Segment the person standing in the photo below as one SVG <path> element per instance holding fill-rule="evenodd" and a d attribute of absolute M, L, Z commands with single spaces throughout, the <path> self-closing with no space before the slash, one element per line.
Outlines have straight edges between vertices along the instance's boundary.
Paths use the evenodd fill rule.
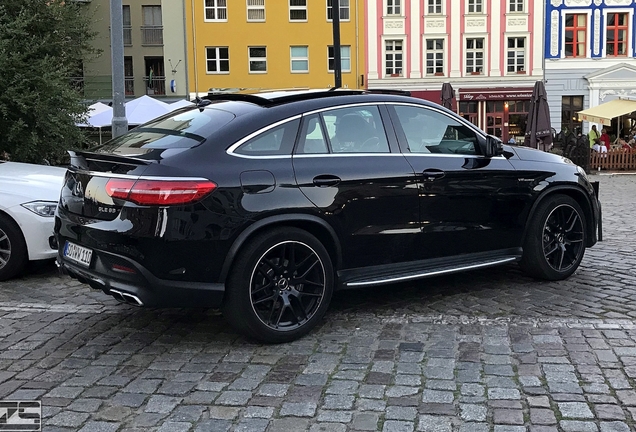
<path fill-rule="evenodd" d="M 596 127 L 596 125 L 592 125 L 592 127 L 588 135 L 589 142 L 590 148 L 594 148 L 595 144 L 600 146 L 600 135 Z"/>
<path fill-rule="evenodd" d="M 604 127 L 601 132 L 601 135 L 599 139 L 600 141 L 600 150 L 598 150 L 602 153 L 606 153 L 610 147 L 611 143 L 611 139 L 607 133 L 607 131 Z"/>

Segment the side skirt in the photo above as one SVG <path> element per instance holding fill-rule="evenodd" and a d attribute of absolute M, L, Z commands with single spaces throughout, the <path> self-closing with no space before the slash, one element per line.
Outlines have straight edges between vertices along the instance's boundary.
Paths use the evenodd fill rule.
<path fill-rule="evenodd" d="M 522 253 L 522 248 L 515 248 L 482 253 L 465 254 L 456 256 L 393 264 L 362 268 L 342 270 L 338 272 L 339 285 L 337 289 L 347 289 L 381 285 L 425 278 L 495 266 L 517 261 L 521 259 Z"/>

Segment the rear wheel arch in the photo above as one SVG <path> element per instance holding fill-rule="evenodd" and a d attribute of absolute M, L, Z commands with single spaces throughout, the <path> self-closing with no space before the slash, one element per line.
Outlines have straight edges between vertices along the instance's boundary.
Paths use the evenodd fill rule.
<path fill-rule="evenodd" d="M 589 199 L 585 191 L 580 188 L 573 186 L 562 185 L 552 187 L 546 190 L 536 199 L 527 216 L 522 241 L 524 243 L 528 233 L 530 223 L 528 222 L 532 221 L 540 204 L 546 199 L 556 194 L 560 194 L 568 196 L 575 200 L 584 213 L 586 224 L 586 231 L 588 244 L 585 246 L 591 247 L 590 241 L 593 242 L 596 237 L 592 204 Z"/>
<path fill-rule="evenodd" d="M 246 245 L 251 239 L 265 231 L 281 227 L 294 227 L 305 231 L 311 234 L 321 242 L 330 255 L 334 268 L 336 269 L 340 268 L 342 260 L 342 253 L 340 243 L 337 235 L 334 229 L 326 222 L 322 219 L 316 216 L 304 214 L 290 214 L 273 216 L 260 220 L 252 224 L 239 235 L 230 248 L 227 255 L 222 268 L 219 282 L 225 283 L 233 265 L 242 247 Z"/>

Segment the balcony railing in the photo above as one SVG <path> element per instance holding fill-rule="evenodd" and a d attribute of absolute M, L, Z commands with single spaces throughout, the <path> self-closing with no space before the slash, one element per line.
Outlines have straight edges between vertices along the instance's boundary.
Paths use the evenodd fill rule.
<path fill-rule="evenodd" d="M 127 46 L 132 46 L 132 27 L 130 26 L 124 26 L 123 29 L 123 35 L 124 45 Z"/>
<path fill-rule="evenodd" d="M 134 96 L 134 78 L 132 77 L 125 77 L 125 83 L 124 81 L 125 87 L 125 95 L 128 96 Z"/>
<path fill-rule="evenodd" d="M 150 80 L 148 76 L 144 76 L 144 81 L 146 85 L 146 95 L 165 95 L 166 91 L 165 76 L 155 76 Z"/>
<path fill-rule="evenodd" d="M 142 40 L 142 45 L 159 46 L 163 46 L 163 26 L 141 26 Z"/>

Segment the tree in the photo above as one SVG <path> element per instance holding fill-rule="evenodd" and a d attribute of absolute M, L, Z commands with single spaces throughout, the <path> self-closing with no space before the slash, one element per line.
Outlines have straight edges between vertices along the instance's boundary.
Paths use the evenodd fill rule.
<path fill-rule="evenodd" d="M 78 65 L 98 53 L 90 44 L 96 34 L 91 28 L 91 19 L 77 2 L 60 0 L 1 0 L 0 6 L 0 154 L 7 152 L 13 161 L 38 162 L 44 160 L 59 161 L 67 149 L 79 147 L 85 140 L 84 134 L 75 124 L 85 118 L 87 110 L 80 93 L 71 84 L 70 77 L 77 73 Z"/>

